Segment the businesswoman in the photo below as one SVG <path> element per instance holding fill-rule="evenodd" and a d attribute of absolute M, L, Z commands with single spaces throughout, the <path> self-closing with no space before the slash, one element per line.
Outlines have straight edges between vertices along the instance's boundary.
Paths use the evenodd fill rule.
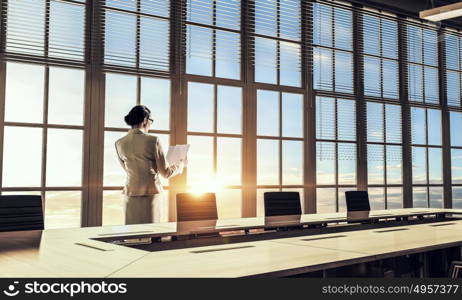
<path fill-rule="evenodd" d="M 183 168 L 182 162 L 178 165 L 169 165 L 166 158 L 158 137 L 148 134 L 148 131 L 152 125 L 151 111 L 145 105 L 137 105 L 131 109 L 129 113 L 125 117 L 125 121 L 131 128 L 125 136 L 116 141 L 115 146 L 119 160 L 127 175 L 124 190 L 125 199 L 124 204 L 126 224 L 135 224 L 160 222 L 162 207 L 162 187 L 159 176 L 169 178 L 181 172 Z"/>

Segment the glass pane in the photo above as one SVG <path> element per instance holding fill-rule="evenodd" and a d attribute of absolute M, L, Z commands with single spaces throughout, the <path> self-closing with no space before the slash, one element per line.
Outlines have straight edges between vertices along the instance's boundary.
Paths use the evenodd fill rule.
<path fill-rule="evenodd" d="M 402 143 L 402 126 L 401 111 L 401 107 L 397 105 L 389 105 L 385 105 L 386 129 L 386 143 Z"/>
<path fill-rule="evenodd" d="M 7 42 L 6 49 L 9 52 L 16 52 L 33 55 L 43 55 L 44 50 L 45 30 L 45 0 L 9 0 L 7 4 L 7 25 L 5 26 Z"/>
<path fill-rule="evenodd" d="M 104 176 L 103 180 L 104 186 L 123 186 L 125 183 L 126 175 L 125 171 L 121 165 L 118 158 L 117 152 L 115 146 L 115 142 L 119 139 L 126 135 L 126 132 L 105 132 L 104 137 Z"/>
<path fill-rule="evenodd" d="M 333 46 L 333 10 L 331 6 L 326 5 L 318 3 L 313 3 L 313 43 L 316 45 Z"/>
<path fill-rule="evenodd" d="M 233 138 L 217 137 L 217 180 L 220 184 L 225 185 L 241 185 L 242 161 L 242 139 L 238 138 Z"/>
<path fill-rule="evenodd" d="M 433 208 L 443 208 L 443 188 L 441 187 L 430 187 L 429 190 L 429 195 L 430 207 Z"/>
<path fill-rule="evenodd" d="M 413 190 L 413 207 L 416 208 L 426 208 L 428 207 L 427 192 L 427 188 L 425 187 L 414 187 Z"/>
<path fill-rule="evenodd" d="M 188 136 L 188 142 L 191 146 L 188 155 L 187 180 L 188 185 L 191 187 L 192 191 L 201 192 L 209 191 L 218 187 L 218 184 L 215 179 L 214 172 L 213 142 L 213 137 L 195 136 Z"/>
<path fill-rule="evenodd" d="M 282 41 L 279 42 L 280 46 L 280 84 L 283 85 L 301 87 L 301 48 L 300 44 L 292 43 Z"/>
<path fill-rule="evenodd" d="M 423 31 L 423 38 L 424 62 L 425 64 L 430 65 L 437 66 L 438 64 L 438 34 L 436 30 L 435 30 L 424 28 Z"/>
<path fill-rule="evenodd" d="M 256 0 L 255 3 L 255 32 L 259 34 L 267 35 L 272 36 L 276 36 L 277 32 L 277 12 L 278 4 L 276 1 L 266 0 Z"/>
<path fill-rule="evenodd" d="M 382 60 L 383 76 L 382 83 L 383 81 L 383 98 L 399 99 L 399 90 L 398 86 L 399 82 L 398 67 L 398 62 L 390 60 Z"/>
<path fill-rule="evenodd" d="M 127 10 L 131 11 L 135 11 L 137 6 L 137 0 L 126 0 L 122 1 L 118 0 L 106 0 L 105 5 L 109 7 L 112 7 Z"/>
<path fill-rule="evenodd" d="M 335 92 L 353 93 L 353 57 L 351 53 L 345 52 L 335 51 Z"/>
<path fill-rule="evenodd" d="M 303 137 L 303 95 L 298 94 L 286 93 L 282 93 L 282 135 L 285 137 Z"/>
<path fill-rule="evenodd" d="M 427 184 L 427 167 L 426 148 L 420 147 L 412 147 L 412 164 L 413 170 L 412 168 L 413 183 L 416 184 Z"/>
<path fill-rule="evenodd" d="M 379 56 L 380 54 L 380 39 L 378 38 L 380 34 L 380 20 L 378 17 L 366 14 L 363 14 L 363 44 L 364 50 L 363 48 L 364 53 Z"/>
<path fill-rule="evenodd" d="M 44 66 L 37 65 L 16 63 L 8 62 L 6 66 L 5 115 L 5 121 L 31 123 L 43 123 L 43 106 L 44 84 Z"/>
<path fill-rule="evenodd" d="M 339 99 L 337 101 L 337 139 L 345 141 L 356 141 L 356 116 L 355 101 Z"/>
<path fill-rule="evenodd" d="M 380 97 L 381 95 L 381 74 L 380 72 L 381 60 L 378 58 L 366 56 L 364 58 L 364 91 L 365 95 L 369 96 L 373 96 Z"/>
<path fill-rule="evenodd" d="M 421 63 L 422 61 L 422 29 L 416 26 L 408 25 L 407 24 L 407 28 L 408 50 L 408 57 L 409 61 Z"/>
<path fill-rule="evenodd" d="M 384 184 L 385 167 L 384 154 L 384 145 L 375 145 L 369 144 L 367 147 L 367 153 L 368 159 L 367 163 L 368 173 L 368 184 L 372 185 L 373 184 Z"/>
<path fill-rule="evenodd" d="M 7 126 L 4 128 L 3 171 L 3 187 L 36 187 L 41 185 L 42 148 L 42 128 L 13 127 Z"/>
<path fill-rule="evenodd" d="M 379 103 L 367 102 L 367 142 L 384 142 L 384 123 L 383 117 L 384 119 L 383 111 L 384 105 Z"/>
<path fill-rule="evenodd" d="M 82 186 L 82 172 L 83 138 L 83 130 L 48 129 L 47 146 L 47 158 L 46 181 L 46 186 Z"/>
<path fill-rule="evenodd" d="M 162 71 L 169 71 L 169 59 L 170 55 L 169 38 L 169 23 L 167 20 L 163 20 L 141 16 L 140 19 L 140 31 L 139 52 L 140 68 L 154 69 Z"/>
<path fill-rule="evenodd" d="M 217 88 L 217 130 L 219 133 L 238 134 L 242 134 L 242 88 L 238 87 L 225 86 L 219 85 Z"/>
<path fill-rule="evenodd" d="M 51 1 L 50 6 L 49 43 L 49 55 L 66 59 L 70 59 L 83 60 L 84 56 L 84 41 L 85 37 L 84 33 L 85 23 L 85 6 L 57 1 Z"/>
<path fill-rule="evenodd" d="M 371 210 L 381 210 L 385 209 L 385 190 L 383 187 L 379 188 L 370 188 L 369 186 L 368 191 L 370 204 Z"/>
<path fill-rule="evenodd" d="M 458 112 L 450 112 L 450 128 L 451 142 L 451 146 L 455 146 L 462 147 L 462 133 L 461 135 L 460 131 L 462 128 L 462 113 Z"/>
<path fill-rule="evenodd" d="M 316 191 L 316 200 L 317 198 L 316 211 L 318 213 L 332 213 L 336 212 L 337 208 L 336 207 L 336 189 L 334 188 L 317 188 Z"/>
<path fill-rule="evenodd" d="M 313 79 L 314 89 L 327 90 L 333 90 L 333 60 L 332 56 L 333 56 L 332 50 L 328 49 L 320 48 L 315 47 L 313 51 L 313 65 L 314 63 L 313 72 Z"/>
<path fill-rule="evenodd" d="M 212 29 L 195 26 L 187 25 L 187 29 L 186 48 L 187 51 L 186 56 L 186 73 L 207 76 L 212 76 L 212 67 L 213 63 L 212 58 Z"/>
<path fill-rule="evenodd" d="M 411 101 L 423 102 L 423 76 L 422 67 L 419 65 L 409 64 L 408 71 L 408 84 L 409 94 L 408 96 Z"/>
<path fill-rule="evenodd" d="M 399 209 L 403 207 L 403 195 L 402 188 L 400 187 L 388 187 L 387 190 L 387 209 Z"/>
<path fill-rule="evenodd" d="M 215 56 L 216 64 L 216 77 L 228 78 L 233 79 L 240 79 L 240 55 L 241 51 L 240 34 L 232 32 L 217 30 L 216 33 L 216 52 Z"/>
<path fill-rule="evenodd" d="M 382 34 L 381 38 L 382 44 L 382 55 L 385 57 L 398 59 L 398 35 L 397 33 L 398 29 L 398 25 L 396 21 L 387 19 L 385 18 L 381 18 L 382 26 Z"/>
<path fill-rule="evenodd" d="M 168 0 L 141 0 L 140 7 L 141 12 L 147 14 L 161 16 L 168 17 L 170 12 L 169 10 L 170 6 L 170 1 Z M 114 0 L 109 0 L 111 1 L 115 1 L 119 2 L 120 1 Z M 135 2 L 134 0 L 129 1 L 132 2 L 130 1 Z M 130 2 L 128 1 L 123 1 L 126 2 Z"/>
<path fill-rule="evenodd" d="M 426 144 L 426 124 L 425 109 L 413 107 L 411 108 L 412 126 L 411 124 L 412 130 L 412 143 L 415 144 Z"/>
<path fill-rule="evenodd" d="M 338 143 L 338 184 L 351 185 L 356 185 L 356 144 L 348 143 Z"/>
<path fill-rule="evenodd" d="M 303 185 L 303 141 L 282 141 L 282 185 Z"/>
<path fill-rule="evenodd" d="M 442 149 L 440 148 L 428 148 L 429 164 L 429 183 L 432 184 L 442 184 L 443 182 L 442 169 Z"/>
<path fill-rule="evenodd" d="M 336 102 L 334 98 L 320 97 L 316 97 L 316 139 L 323 139 L 336 140 Z"/>
<path fill-rule="evenodd" d="M 105 15 L 105 26 L 104 47 L 105 51 L 104 56 L 104 63 L 132 67 L 136 66 L 136 32 L 137 20 L 135 15 L 131 14 L 118 12 L 114 11 L 106 10 Z"/>
<path fill-rule="evenodd" d="M 428 144 L 431 145 L 441 145 L 442 143 L 442 128 L 441 111 L 433 109 L 428 109 L 427 111 L 428 137 Z"/>
<path fill-rule="evenodd" d="M 171 93 L 170 80 L 166 79 L 155 78 L 149 77 L 141 77 L 141 104 L 146 105 L 151 111 L 151 115 L 154 121 L 152 128 L 160 130 L 170 130 L 170 105 Z"/>
<path fill-rule="evenodd" d="M 317 142 L 316 145 L 316 182 L 318 185 L 325 184 L 336 184 L 336 148 L 335 143 L 325 142 Z"/>
<path fill-rule="evenodd" d="M 257 139 L 257 185 L 279 185 L 279 141 L 275 140 Z"/>
<path fill-rule="evenodd" d="M 81 191 L 50 191 L 45 194 L 45 229 L 60 228 L 75 228 L 81 226 Z"/>
<path fill-rule="evenodd" d="M 266 83 L 277 84 L 277 61 L 277 43 L 275 40 L 257 37 L 255 39 L 255 82 L 262 82 Z"/>
<path fill-rule="evenodd" d="M 85 80 L 85 70 L 62 68 L 50 67 L 49 72 L 49 87 L 48 120 L 49 124 L 82 125 L 83 125 L 84 115 Z"/>
<path fill-rule="evenodd" d="M 425 102 L 430 103 L 438 104 L 439 102 L 439 89 L 438 68 L 426 67 L 424 69 L 425 84 L 424 82 Z"/>
<path fill-rule="evenodd" d="M 402 146 L 386 145 L 386 162 L 387 180 L 387 184 L 402 184 L 402 167 L 403 169 L 402 160 Z"/>
<path fill-rule="evenodd" d="M 452 190 L 453 205 L 451 206 L 455 209 L 462 209 L 462 187 L 453 187 Z"/>
<path fill-rule="evenodd" d="M 334 28 L 334 33 L 335 47 L 341 49 L 348 50 L 352 50 L 353 46 L 352 39 L 353 32 L 352 17 L 352 12 L 349 10 L 337 8 L 334 8 L 334 21 L 335 19 Z"/>
<path fill-rule="evenodd" d="M 237 218 L 241 218 L 242 214 L 241 215 L 242 205 L 242 189 L 220 189 L 216 192 L 216 196 L 218 215 L 218 219 Z"/>
<path fill-rule="evenodd" d="M 447 94 L 447 101 L 449 106 L 460 106 L 460 100 L 461 90 L 460 81 L 461 79 L 459 73 L 454 71 L 447 71 L 446 74 L 446 80 L 447 86 L 446 90 Z"/>
<path fill-rule="evenodd" d="M 278 92 L 262 90 L 257 90 L 257 135 L 274 136 L 279 136 L 279 94 Z"/>
<path fill-rule="evenodd" d="M 125 128 L 129 125 L 125 124 L 124 117 L 128 114 L 132 107 L 136 105 L 136 100 L 137 80 L 136 76 L 115 74 L 113 73 L 107 73 L 106 76 L 105 105 L 105 127 L 112 127 Z"/>
<path fill-rule="evenodd" d="M 279 0 L 280 12 L 280 37 L 288 39 L 297 40 L 301 40 L 301 0 Z"/>
<path fill-rule="evenodd" d="M 216 26 L 223 27 L 238 30 L 240 29 L 240 24 L 241 4 L 241 0 L 235 0 L 231 1 L 215 1 L 216 9 Z"/>
<path fill-rule="evenodd" d="M 214 86 L 211 84 L 205 84 L 193 82 L 188 82 L 188 131 L 197 132 L 213 132 L 214 128 Z"/>
<path fill-rule="evenodd" d="M 452 184 L 462 184 L 462 149 L 452 149 L 451 152 L 451 158 L 452 156 L 451 163 L 452 167 L 451 170 L 452 180 Z"/>
<path fill-rule="evenodd" d="M 192 22 L 204 24 L 208 25 L 212 25 L 213 13 L 213 0 L 199 0 L 201 1 L 193 0 L 187 0 L 187 20 Z"/>

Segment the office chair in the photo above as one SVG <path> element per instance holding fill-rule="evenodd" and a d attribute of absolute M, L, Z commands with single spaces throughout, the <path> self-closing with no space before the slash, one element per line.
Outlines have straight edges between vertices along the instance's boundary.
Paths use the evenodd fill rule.
<path fill-rule="evenodd" d="M 367 191 L 345 191 L 345 195 L 347 210 L 347 221 L 355 221 L 366 220 L 369 218 L 370 206 L 369 199 Z"/>
<path fill-rule="evenodd" d="M 35 195 L 2 195 L 0 198 L 0 232 L 11 231 L 38 230 L 44 230 L 44 220 L 41 196 Z"/>
<path fill-rule="evenodd" d="M 217 220 L 218 218 L 216 199 L 215 193 L 206 193 L 197 195 L 190 193 L 179 193 L 176 195 L 177 215 L 177 222 L 191 221 L 212 220 Z"/>
<path fill-rule="evenodd" d="M 264 200 L 265 216 L 268 217 L 274 216 L 295 215 L 301 215 L 301 209 L 300 196 L 298 192 L 264 192 Z"/>
<path fill-rule="evenodd" d="M 449 271 L 449 277 L 454 279 L 456 278 L 460 278 L 462 277 L 462 273 L 460 272 L 462 269 L 462 261 L 452 261 L 451 264 Z"/>

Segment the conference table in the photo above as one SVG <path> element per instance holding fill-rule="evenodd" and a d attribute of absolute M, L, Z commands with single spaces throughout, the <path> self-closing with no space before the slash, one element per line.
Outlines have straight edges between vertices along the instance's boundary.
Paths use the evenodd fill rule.
<path fill-rule="evenodd" d="M 411 208 L 407 209 L 372 211 L 369 217 L 372 221 L 385 220 L 399 220 L 387 227 L 369 228 L 361 224 L 354 226 L 354 230 L 310 235 L 311 225 L 342 226 L 346 224 L 346 213 L 322 214 L 307 214 L 282 220 L 263 217 L 219 220 L 201 227 L 181 224 L 176 222 L 133 225 L 112 226 L 9 232 L 0 233 L 0 277 L 162 277 L 282 277 L 335 268 L 435 250 L 462 246 L 462 218 L 462 210 L 450 209 Z M 148 237 L 164 239 L 173 236 L 185 236 L 196 238 L 204 233 L 230 232 L 260 230 L 260 234 L 265 233 L 268 228 L 303 226 L 302 233 L 294 236 L 245 241 L 158 251 L 150 251 L 114 244 L 118 240 L 144 238 Z M 433 217 L 435 221 L 411 223 L 405 222 L 404 218 L 428 219 Z"/>

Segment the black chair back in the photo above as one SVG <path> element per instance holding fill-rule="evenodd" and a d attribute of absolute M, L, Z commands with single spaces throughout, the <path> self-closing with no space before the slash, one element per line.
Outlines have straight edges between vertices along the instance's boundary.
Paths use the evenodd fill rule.
<path fill-rule="evenodd" d="M 346 193 L 345 191 L 345 195 L 347 210 L 348 212 L 355 211 L 370 211 L 370 205 L 369 201 L 368 192 L 366 191 L 347 191 Z"/>
<path fill-rule="evenodd" d="M 205 193 L 196 195 L 191 193 L 177 193 L 176 198 L 177 222 L 189 221 L 212 220 L 217 220 L 218 218 L 216 199 L 215 193 Z"/>
<path fill-rule="evenodd" d="M 301 215 L 302 211 L 301 210 L 300 196 L 298 192 L 264 192 L 264 198 L 265 216 L 268 217 L 274 216 L 295 215 Z"/>
<path fill-rule="evenodd" d="M 44 221 L 42 204 L 42 200 L 41 196 L 35 195 L 2 195 L 0 198 L 0 232 L 10 231 L 33 230 L 44 230 Z"/>

